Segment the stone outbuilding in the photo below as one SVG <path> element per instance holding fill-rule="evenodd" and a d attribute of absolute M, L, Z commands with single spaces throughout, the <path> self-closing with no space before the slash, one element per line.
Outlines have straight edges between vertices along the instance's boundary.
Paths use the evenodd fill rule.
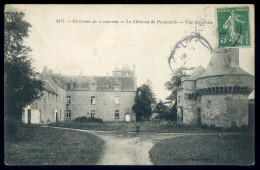
<path fill-rule="evenodd" d="M 239 127 L 244 126 L 248 126 L 248 97 L 254 88 L 254 77 L 239 67 L 239 49 L 235 48 L 228 49 L 217 49 L 213 51 L 210 61 L 206 69 L 200 66 L 195 69 L 192 74 L 183 76 L 181 79 L 181 85 L 177 91 L 177 120 L 179 123 L 192 124 L 198 124 L 210 126 L 228 128 L 234 126 Z"/>

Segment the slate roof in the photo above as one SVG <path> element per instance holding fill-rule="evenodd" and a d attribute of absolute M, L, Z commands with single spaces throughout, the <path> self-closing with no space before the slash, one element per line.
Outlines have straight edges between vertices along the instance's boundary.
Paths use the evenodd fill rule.
<path fill-rule="evenodd" d="M 226 57 L 224 51 L 220 51 L 218 52 L 213 52 L 209 63 L 206 69 L 198 78 L 206 77 L 210 76 L 225 75 L 229 74 L 236 75 L 251 75 L 240 67 L 231 67 L 231 66 L 227 64 Z"/>
<path fill-rule="evenodd" d="M 193 81 L 197 79 L 205 70 L 202 66 L 198 66 L 194 71 L 186 80 L 192 80 Z"/>
<path fill-rule="evenodd" d="M 66 84 L 73 84 L 73 89 L 76 90 L 89 90 L 91 89 L 91 85 L 97 85 L 97 91 L 114 91 L 114 87 L 116 86 L 120 86 L 121 84 L 121 91 L 135 91 L 135 78 L 133 77 L 122 77 L 104 76 L 63 76 L 62 80 L 59 80 Z M 59 78 L 54 78 L 52 79 L 56 79 L 57 82 Z"/>
<path fill-rule="evenodd" d="M 57 94 L 56 90 L 52 87 L 48 81 L 45 80 L 43 81 L 44 85 L 45 86 L 43 86 L 45 90 L 51 93 L 56 94 Z"/>

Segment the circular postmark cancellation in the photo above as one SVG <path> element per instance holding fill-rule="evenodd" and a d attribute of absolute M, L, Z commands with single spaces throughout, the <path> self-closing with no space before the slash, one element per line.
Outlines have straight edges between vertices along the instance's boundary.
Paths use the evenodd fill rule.
<path fill-rule="evenodd" d="M 188 69 L 194 68 L 194 66 L 197 66 L 201 64 L 201 62 L 205 61 L 205 57 L 202 56 L 204 55 L 196 54 L 197 52 L 202 53 L 205 49 L 204 53 L 211 53 L 212 49 L 212 47 L 208 41 L 206 41 L 208 40 L 199 34 L 201 33 L 194 32 L 187 36 L 186 36 L 179 41 L 177 42 L 172 51 L 169 58 L 168 57 L 168 62 L 170 69 L 174 72 L 178 69 L 182 67 L 184 67 Z M 206 58 L 208 58 L 207 55 Z"/>
<path fill-rule="evenodd" d="M 216 9 L 217 13 L 217 19 L 218 39 L 218 47 L 222 48 L 227 47 L 246 47 L 250 46 L 251 42 L 250 36 L 249 17 L 249 7 L 233 7 L 231 8 L 218 8 Z"/>
<path fill-rule="evenodd" d="M 194 24 L 194 30 L 191 34 L 186 36 L 176 43 L 168 59 L 168 63 L 171 70 L 174 72 L 181 67 L 187 69 L 187 70 L 192 69 L 200 65 L 206 67 L 209 61 L 211 53 L 217 45 L 217 32 L 215 18 L 214 8 L 208 6 L 201 11 L 198 16 Z"/>

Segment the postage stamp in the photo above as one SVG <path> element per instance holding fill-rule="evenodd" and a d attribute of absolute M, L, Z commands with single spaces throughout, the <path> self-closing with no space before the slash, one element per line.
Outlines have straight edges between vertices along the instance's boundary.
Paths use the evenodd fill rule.
<path fill-rule="evenodd" d="M 218 8 L 217 11 L 217 19 L 218 25 L 217 23 L 218 29 L 218 46 L 221 47 L 243 47 L 250 46 L 250 37 L 249 16 L 249 8 L 247 7 L 234 7 L 232 8 Z"/>

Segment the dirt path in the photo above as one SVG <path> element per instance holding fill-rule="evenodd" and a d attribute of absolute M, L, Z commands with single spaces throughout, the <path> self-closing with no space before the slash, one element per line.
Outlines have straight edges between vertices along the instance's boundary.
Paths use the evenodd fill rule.
<path fill-rule="evenodd" d="M 111 132 L 109 133 L 99 132 L 92 133 L 100 137 L 104 140 L 106 141 L 106 148 L 104 154 L 99 163 L 101 165 L 150 165 L 154 164 L 150 161 L 149 151 L 153 146 L 154 144 L 160 140 L 168 138 L 172 138 L 178 136 L 182 136 L 185 134 L 171 134 L 145 133 L 138 133 L 140 134 L 132 133 L 122 133 Z"/>
<path fill-rule="evenodd" d="M 85 132 L 93 134 L 101 138 L 106 142 L 105 146 L 105 150 L 103 155 L 98 164 L 101 165 L 152 165 L 149 154 L 149 150 L 153 147 L 154 144 L 160 140 L 181 136 L 185 136 L 190 134 L 170 133 L 139 133 L 139 134 L 131 132 L 117 132 L 105 131 L 85 130 L 65 128 L 59 128 L 61 129 L 67 129 Z M 60 127 L 53 127 L 58 128 Z"/>

